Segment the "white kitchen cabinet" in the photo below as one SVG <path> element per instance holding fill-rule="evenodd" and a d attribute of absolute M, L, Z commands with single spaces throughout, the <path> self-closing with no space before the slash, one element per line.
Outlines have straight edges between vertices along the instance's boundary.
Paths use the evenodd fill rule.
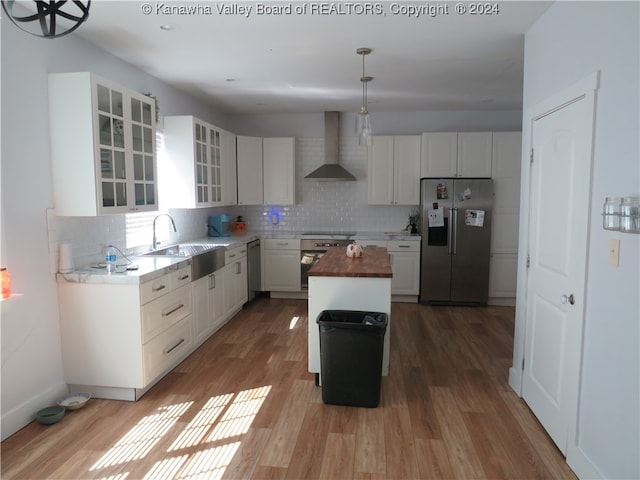
<path fill-rule="evenodd" d="M 387 247 L 387 243 L 389 243 L 385 240 L 357 240 L 356 242 L 361 245 L 365 248 L 370 247 Z"/>
<path fill-rule="evenodd" d="M 194 325 L 196 344 L 200 345 L 239 311 L 248 299 L 247 272 L 247 250 L 246 245 L 242 245 L 225 252 L 225 266 L 206 276 L 194 281 L 192 285 L 194 300 Z"/>
<path fill-rule="evenodd" d="M 236 205 L 238 201 L 236 154 L 236 135 L 225 130 L 221 130 L 221 144 L 222 166 L 222 205 Z"/>
<path fill-rule="evenodd" d="M 281 137 L 277 138 L 263 138 L 263 161 L 264 205 L 290 205 L 295 204 L 295 188 L 296 180 L 295 157 L 295 138 L 291 137 Z"/>
<path fill-rule="evenodd" d="M 94 216 L 107 214 L 149 211 L 158 209 L 155 119 L 155 99 L 137 93 L 87 72 L 49 74 L 49 106 L 52 171 L 56 214 L 62 216 Z"/>
<path fill-rule="evenodd" d="M 490 178 L 492 167 L 492 146 L 493 134 L 489 132 L 435 132 L 435 133 L 422 133 L 422 143 L 420 177 L 425 178 Z"/>
<path fill-rule="evenodd" d="M 241 309 L 248 299 L 247 266 L 247 249 L 246 244 L 229 250 L 225 254 L 225 266 L 223 270 L 224 293 L 223 316 L 227 319 Z"/>
<path fill-rule="evenodd" d="M 301 292 L 300 239 L 265 239 L 261 242 L 262 256 L 263 290 L 277 292 Z"/>
<path fill-rule="evenodd" d="M 227 186 L 223 184 L 224 168 L 229 166 L 223 165 L 224 149 L 231 146 L 223 141 L 225 133 L 219 128 L 191 116 L 166 116 L 164 120 L 164 141 L 166 160 L 160 167 L 160 191 L 162 204 L 169 208 L 189 208 L 218 206 L 223 204 L 223 191 Z"/>
<path fill-rule="evenodd" d="M 74 390 L 91 392 L 95 397 L 128 400 L 136 400 L 161 378 L 163 374 L 183 360 L 194 348 L 192 313 L 191 267 L 189 265 L 142 284 L 80 283 L 60 281 L 58 287 L 60 307 L 62 350 L 65 380 Z"/>
<path fill-rule="evenodd" d="M 492 146 L 493 134 L 490 132 L 458 132 L 457 172 L 457 177 L 472 178 L 491 178 L 492 174 Z"/>
<path fill-rule="evenodd" d="M 212 333 L 217 319 L 215 316 L 215 294 L 214 290 L 216 286 L 215 274 L 213 273 L 192 282 L 193 304 L 193 315 L 194 333 L 196 345 L 203 343 Z"/>
<path fill-rule="evenodd" d="M 494 189 L 494 200 L 492 218 L 492 235 L 489 286 L 490 303 L 493 299 L 506 298 L 515 299 L 516 294 L 519 218 L 521 155 L 521 132 L 494 132 L 493 138 L 492 173 Z"/>
<path fill-rule="evenodd" d="M 394 297 L 394 301 L 400 301 L 417 302 L 417 296 L 419 295 L 420 273 L 420 241 L 394 241 L 387 242 L 387 248 L 391 258 L 393 276 L 391 284 L 391 292 Z"/>
<path fill-rule="evenodd" d="M 432 133 L 423 133 L 421 139 L 421 177 L 444 178 L 455 177 L 457 173 L 457 154 L 458 136 L 457 132 L 436 132 Z"/>
<path fill-rule="evenodd" d="M 421 137 L 417 136 L 374 136 L 368 151 L 368 203 L 382 205 L 418 205 L 420 201 L 420 164 L 421 160 L 420 153 Z"/>
<path fill-rule="evenodd" d="M 237 185 L 238 205 L 262 205 L 264 197 L 263 190 L 263 138 L 257 137 L 237 136 L 236 148 L 237 168 Z"/>

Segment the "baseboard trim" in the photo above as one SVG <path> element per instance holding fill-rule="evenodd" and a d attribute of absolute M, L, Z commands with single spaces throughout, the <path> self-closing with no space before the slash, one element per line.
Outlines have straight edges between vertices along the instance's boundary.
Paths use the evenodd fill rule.
<path fill-rule="evenodd" d="M 55 404 L 58 399 L 69 393 L 68 387 L 66 383 L 61 383 L 50 388 L 29 399 L 7 412 L 2 414 L 1 421 L 1 440 L 3 441 L 7 438 L 26 426 L 34 420 L 38 410 Z"/>
<path fill-rule="evenodd" d="M 509 386 L 513 389 L 516 394 L 521 397 L 522 395 L 522 371 L 512 367 L 509 369 L 508 382 Z"/>
<path fill-rule="evenodd" d="M 391 301 L 393 302 L 402 303 L 418 303 L 418 296 L 416 295 L 392 295 Z"/>
<path fill-rule="evenodd" d="M 516 304 L 516 299 L 514 298 L 508 297 L 510 298 L 504 297 L 490 297 L 488 300 L 488 305 L 493 306 L 515 306 Z"/>
<path fill-rule="evenodd" d="M 588 457 L 581 449 L 578 445 L 568 445 L 566 460 L 567 464 L 571 468 L 578 478 L 593 480 L 607 478 L 598 469 Z"/>
<path fill-rule="evenodd" d="M 308 299 L 308 291 L 292 292 L 284 292 L 270 291 L 270 298 L 285 299 Z"/>

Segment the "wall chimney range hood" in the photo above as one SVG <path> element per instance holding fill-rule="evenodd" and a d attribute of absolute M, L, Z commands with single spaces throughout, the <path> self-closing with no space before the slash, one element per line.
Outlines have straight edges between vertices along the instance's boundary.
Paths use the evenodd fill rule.
<path fill-rule="evenodd" d="M 356 181 L 357 179 L 343 167 L 339 163 L 339 142 L 340 112 L 325 112 L 324 117 L 324 164 L 304 177 L 306 181 Z"/>

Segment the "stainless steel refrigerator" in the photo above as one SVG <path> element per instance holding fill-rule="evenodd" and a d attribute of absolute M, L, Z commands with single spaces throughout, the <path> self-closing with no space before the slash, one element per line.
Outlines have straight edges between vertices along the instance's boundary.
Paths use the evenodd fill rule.
<path fill-rule="evenodd" d="M 493 183 L 491 179 L 421 179 L 421 229 L 422 241 L 420 302 L 432 304 L 457 304 L 486 305 L 488 298 L 489 268 L 491 236 L 491 218 L 493 199 Z"/>

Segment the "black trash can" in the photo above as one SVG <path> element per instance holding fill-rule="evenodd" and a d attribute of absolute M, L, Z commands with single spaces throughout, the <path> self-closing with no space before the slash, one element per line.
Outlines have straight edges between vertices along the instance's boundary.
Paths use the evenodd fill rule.
<path fill-rule="evenodd" d="M 322 399 L 327 404 L 375 408 L 379 405 L 380 395 L 385 334 L 389 318 L 386 313 L 342 310 L 326 310 L 321 312 L 316 321 L 319 325 Z"/>

